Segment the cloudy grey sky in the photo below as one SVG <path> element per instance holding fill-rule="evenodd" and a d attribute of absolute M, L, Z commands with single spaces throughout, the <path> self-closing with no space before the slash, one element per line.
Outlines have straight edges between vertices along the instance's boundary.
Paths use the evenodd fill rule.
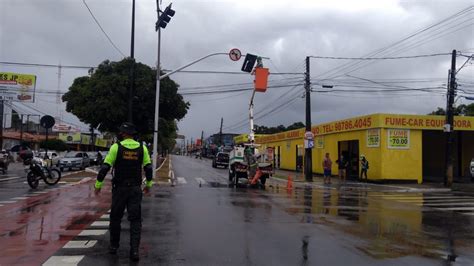
<path fill-rule="evenodd" d="M 440 53 L 450 53 L 454 48 L 468 55 L 474 53 L 474 10 L 472 0 L 405 1 L 391 0 L 258 0 L 206 0 L 177 0 L 172 3 L 176 14 L 162 34 L 162 66 L 166 69 L 174 69 L 202 56 L 217 52 L 227 52 L 232 48 L 238 48 L 243 52 L 269 57 L 263 64 L 274 73 L 302 73 L 270 76 L 270 87 L 265 94 L 258 94 L 255 100 L 256 124 L 269 126 L 304 121 L 303 77 L 305 56 L 363 57 L 368 56 L 382 57 L 405 56 Z M 131 0 L 86 0 L 94 15 L 121 52 L 113 48 L 93 20 L 82 0 L 0 0 L 0 61 L 48 64 L 95 66 L 105 59 L 119 60 L 130 53 L 130 34 Z M 360 61 L 312 58 L 311 62 L 312 102 L 312 122 L 317 123 L 378 112 L 395 113 L 425 114 L 445 104 L 444 91 L 435 88 L 445 87 L 451 59 L 449 55 L 401 60 Z M 248 107 L 251 91 L 225 93 L 221 91 L 251 87 L 253 77 L 247 74 L 229 74 L 179 73 L 172 76 L 181 86 L 180 91 L 184 94 L 205 89 L 222 93 L 185 95 L 185 99 L 191 102 L 189 113 L 179 124 L 180 133 L 198 139 L 203 129 L 206 136 L 218 131 L 221 117 L 224 117 L 224 132 L 248 133 Z M 16 105 L 20 112 L 31 113 L 36 109 L 55 116 L 62 115 L 66 122 L 80 124 L 76 117 L 65 113 L 63 104 L 57 107 L 55 94 L 50 92 L 58 89 L 58 68 L 23 67 L 0 64 L 0 71 L 37 74 L 38 78 L 37 88 L 39 92 L 36 103 L 31 105 Z M 135 56 L 137 60 L 151 66 L 155 65 L 157 38 L 154 28 L 156 17 L 156 0 L 137 0 Z M 239 72 L 243 61 L 233 62 L 226 56 L 215 56 L 192 66 L 189 70 Z M 459 82 L 467 92 L 474 91 L 474 65 L 468 64 L 459 73 Z M 62 69 L 59 89 L 65 93 L 75 77 L 86 75 L 88 70 Z M 392 92 L 380 91 L 401 88 L 428 88 L 429 92 L 412 91 Z M 322 84 L 332 86 L 339 91 L 323 92 Z M 458 67 L 465 62 L 466 57 L 458 57 Z M 470 103 L 462 98 L 457 103 Z M 361 90 L 374 90 L 369 92 L 356 92 Z M 163 1 L 165 7 L 171 1 Z M 399 41 L 419 32 L 404 41 Z M 461 10 L 465 11 L 452 17 Z"/>

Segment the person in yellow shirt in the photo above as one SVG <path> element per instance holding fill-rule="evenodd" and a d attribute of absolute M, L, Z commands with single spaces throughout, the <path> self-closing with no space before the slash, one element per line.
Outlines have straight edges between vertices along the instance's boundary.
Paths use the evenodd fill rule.
<path fill-rule="evenodd" d="M 116 254 L 119 247 L 121 227 L 121 220 L 123 216 L 126 207 L 130 223 L 130 259 L 134 261 L 139 261 L 139 249 L 142 223 L 141 212 L 141 203 L 143 194 L 141 189 L 142 179 L 142 167 L 146 177 L 146 184 L 144 192 L 148 193 L 153 184 L 152 177 L 152 167 L 148 149 L 140 143 L 134 140 L 133 137 L 137 133 L 134 125 L 130 123 L 123 123 L 119 129 L 119 135 L 122 140 L 112 145 L 99 171 L 95 185 L 95 193 L 99 194 L 108 171 L 113 167 L 114 171 L 112 181 L 112 202 L 109 227 L 110 231 L 110 240 L 109 253 Z"/>

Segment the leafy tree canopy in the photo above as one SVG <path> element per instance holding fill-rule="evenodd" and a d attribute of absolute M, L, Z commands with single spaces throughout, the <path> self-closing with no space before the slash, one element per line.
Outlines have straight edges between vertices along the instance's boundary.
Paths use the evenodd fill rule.
<path fill-rule="evenodd" d="M 255 125 L 255 134 L 273 134 L 291 130 L 298 129 L 305 127 L 305 124 L 301 122 L 296 122 L 291 125 L 287 127 L 280 125 L 275 127 L 271 127 L 261 126 Z"/>
<path fill-rule="evenodd" d="M 468 105 L 462 104 L 458 106 L 454 107 L 454 115 L 473 116 L 474 116 L 474 103 Z M 438 107 L 437 110 L 436 110 L 432 112 L 428 114 L 430 115 L 446 115 L 446 112 L 444 108 Z"/>
<path fill-rule="evenodd" d="M 146 65 L 134 62 L 130 57 L 117 62 L 104 61 L 94 70 L 89 71 L 90 75 L 76 78 L 66 94 L 61 98 L 66 104 L 66 110 L 74 114 L 83 122 L 97 128 L 102 132 L 117 132 L 121 123 L 127 121 L 128 95 L 129 82 L 132 64 L 134 64 L 135 72 L 133 107 L 133 121 L 142 138 L 147 139 L 153 132 L 156 83 L 156 70 Z M 185 117 L 190 104 L 184 101 L 182 96 L 177 92 L 179 85 L 168 77 L 160 81 L 159 136 L 159 146 L 168 149 L 172 148 L 170 139 L 175 139 L 177 127 L 175 122 Z"/>

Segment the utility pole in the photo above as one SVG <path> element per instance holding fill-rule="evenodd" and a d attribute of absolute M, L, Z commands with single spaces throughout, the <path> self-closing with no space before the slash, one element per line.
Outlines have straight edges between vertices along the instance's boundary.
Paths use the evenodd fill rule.
<path fill-rule="evenodd" d="M 223 118 L 222 116 L 221 121 L 219 135 L 219 146 L 222 146 L 222 141 L 223 143 L 222 136 L 223 120 Z"/>
<path fill-rule="evenodd" d="M 446 124 L 444 130 L 447 136 L 446 157 L 446 166 L 445 187 L 451 187 L 453 182 L 453 176 L 454 150 L 453 148 L 455 135 L 453 134 L 454 128 L 454 113 L 453 107 L 457 84 L 456 83 L 456 50 L 453 50 L 452 55 L 452 59 L 450 73 L 448 92 L 447 96 L 446 119 Z"/>
<path fill-rule="evenodd" d="M 132 62 L 130 77 L 130 85 L 128 93 L 129 97 L 128 98 L 128 122 L 133 122 L 133 99 L 134 91 L 135 73 L 135 69 L 134 48 L 134 44 L 135 22 L 135 0 L 132 0 L 132 16 L 131 37 L 131 50 L 130 55 Z"/>
<path fill-rule="evenodd" d="M 203 141 L 204 135 L 204 131 L 202 131 L 201 136 L 201 156 L 204 151 L 204 139 Z"/>
<path fill-rule="evenodd" d="M 306 58 L 305 87 L 306 108 L 306 125 L 305 132 L 311 132 L 311 101 L 310 94 L 311 90 L 310 77 L 310 58 L 308 55 Z M 304 169 L 305 175 L 305 180 L 309 182 L 313 182 L 312 173 L 312 147 L 305 147 L 305 156 L 304 161 L 305 171 Z"/>

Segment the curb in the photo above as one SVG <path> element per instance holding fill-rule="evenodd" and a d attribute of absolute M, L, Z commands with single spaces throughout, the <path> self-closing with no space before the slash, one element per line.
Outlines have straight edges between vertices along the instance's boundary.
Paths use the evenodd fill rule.
<path fill-rule="evenodd" d="M 356 184 L 368 184 L 369 186 L 380 187 L 385 187 L 392 188 L 394 189 L 389 192 L 404 193 L 411 193 L 436 192 L 448 192 L 455 191 L 449 188 L 415 188 L 399 186 L 368 183 L 353 183 Z M 305 186 L 309 185 L 314 186 L 323 186 L 323 183 L 309 182 L 302 181 L 302 182 L 293 181 L 293 184 L 296 185 Z M 277 178 L 273 176 L 269 179 L 276 182 L 283 183 L 287 182 L 287 180 L 285 179 Z"/>

